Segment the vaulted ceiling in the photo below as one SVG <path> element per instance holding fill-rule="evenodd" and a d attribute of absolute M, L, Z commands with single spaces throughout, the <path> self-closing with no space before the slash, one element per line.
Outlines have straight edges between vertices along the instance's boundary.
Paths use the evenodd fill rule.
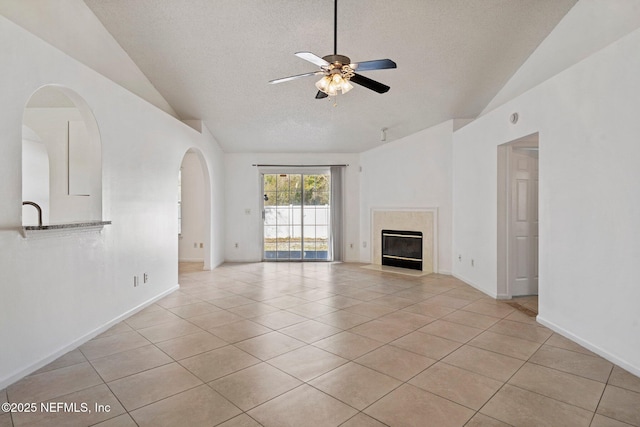
<path fill-rule="evenodd" d="M 389 85 L 391 89 L 387 94 L 379 94 L 357 85 L 350 93 L 329 99 L 316 100 L 315 76 L 275 85 L 267 84 L 268 80 L 318 70 L 316 66 L 293 55 L 299 51 L 309 51 L 321 56 L 333 53 L 333 0 L 84 0 L 88 6 L 182 119 L 202 119 L 226 152 L 360 152 L 380 145 L 380 129 L 387 128 L 387 141 L 401 138 L 449 119 L 476 117 L 574 4 L 573 0 L 338 0 L 338 52 L 356 61 L 389 58 L 397 62 L 397 69 L 362 72 L 365 76 Z"/>

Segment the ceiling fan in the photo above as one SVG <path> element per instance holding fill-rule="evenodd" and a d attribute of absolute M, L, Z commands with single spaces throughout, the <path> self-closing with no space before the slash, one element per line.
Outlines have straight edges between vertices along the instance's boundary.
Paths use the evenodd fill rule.
<path fill-rule="evenodd" d="M 321 70 L 277 79 L 269 81 L 271 85 L 310 76 L 319 75 L 324 76 L 316 84 L 318 91 L 315 98 L 320 99 L 337 95 L 340 91 L 343 95 L 354 87 L 349 82 L 355 83 L 378 93 L 387 93 L 391 87 L 356 73 L 355 71 L 366 71 L 384 69 L 397 68 L 396 63 L 389 59 L 383 59 L 352 63 L 349 57 L 337 54 L 337 0 L 334 0 L 334 54 L 321 57 L 306 51 L 294 53 L 300 58 L 319 66 Z"/>

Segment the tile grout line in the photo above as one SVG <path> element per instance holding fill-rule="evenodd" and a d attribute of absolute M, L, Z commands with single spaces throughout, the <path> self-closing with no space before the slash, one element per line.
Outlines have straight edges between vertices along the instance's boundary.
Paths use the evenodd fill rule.
<path fill-rule="evenodd" d="M 478 413 L 502 390 L 504 389 L 504 386 L 508 384 L 509 386 L 517 388 L 524 391 L 536 394 L 555 401 L 575 407 L 586 411 L 591 413 L 591 411 L 581 408 L 569 403 L 561 401 L 552 397 L 533 391 L 525 389 L 516 385 L 510 384 L 509 381 L 528 363 L 534 363 L 529 360 L 536 354 L 534 353 L 522 364 L 503 384 L 485 403 L 479 410 L 478 408 Z M 550 339 L 552 335 L 545 340 L 545 343 Z M 592 420 L 595 413 L 595 411 L 593 411 Z M 499 421 L 506 423 L 506 421 L 500 420 Z M 540 349 L 544 344 L 542 342 Z M 543 366 L 542 364 L 538 366 Z"/>
<path fill-rule="evenodd" d="M 307 381 L 303 381 L 303 384 L 306 384 L 323 393 L 333 398 L 338 400 L 347 405 L 358 411 L 358 413 L 363 412 L 363 410 L 372 405 L 376 402 L 403 385 L 408 384 L 408 381 L 401 381 L 399 385 L 390 391 L 373 402 L 362 410 L 356 409 L 358 408 L 353 408 L 352 406 L 345 402 L 335 397 L 330 395 L 319 389 L 318 389 L 312 385 Z M 327 374 L 350 362 L 352 362 L 358 365 L 368 369 L 372 369 L 375 372 L 383 375 L 388 376 L 387 374 L 383 373 L 371 368 L 362 365 L 354 360 L 349 360 L 349 361 L 335 368 L 313 378 L 314 379 Z M 390 345 L 390 341 L 386 343 L 381 343 L 382 345 L 363 354 L 357 357 L 361 357 L 374 351 L 385 345 Z M 292 351 L 295 351 L 295 349 L 284 353 L 281 355 L 275 356 L 272 358 L 265 360 L 261 361 L 270 365 L 268 366 L 272 366 L 274 365 L 269 364 L 268 361 L 276 357 L 278 357 L 288 353 Z M 416 328 L 418 329 L 412 330 L 408 333 L 397 338 L 396 339 L 402 338 L 403 337 L 420 329 L 421 328 Z M 386 314 L 386 315 L 394 313 L 399 311 L 403 309 L 400 308 Z M 368 321 L 378 320 L 381 317 L 385 316 L 384 314 L 383 316 L 379 316 Z M 266 403 L 270 400 L 273 400 L 271 399 L 270 399 L 256 406 L 257 407 Z M 349 331 L 354 328 L 355 328 L 355 326 L 349 329 L 341 331 L 343 332 Z M 313 345 L 313 343 L 304 343 L 307 345 Z M 356 334 L 360 336 L 363 336 L 354 332 L 350 332 Z M 283 371 L 282 372 L 288 375 L 291 375 Z M 332 336 L 342 332 L 338 332 L 338 333 L 331 335 Z M 285 335 L 287 333 L 279 332 Z M 423 370 L 420 373 L 424 371 L 424 370 L 428 369 L 428 367 Z M 366 338 L 372 339 L 369 337 L 364 336 Z M 289 327 L 290 326 L 285 326 L 284 328 Z M 288 392 L 288 391 L 284 393 L 282 394 L 284 394 Z M 273 398 L 274 400 L 277 396 Z M 364 323 L 368 323 L 368 322 L 364 322 Z M 276 332 L 278 331 L 280 330 L 276 330 Z M 278 368 L 274 366 L 277 369 L 279 369 Z M 241 371 L 237 371 L 235 372 L 239 372 Z M 358 414 L 356 412 L 356 414 L 354 416 Z M 397 378 L 393 378 L 396 379 L 397 381 Z M 292 326 L 294 325 L 289 325 Z M 329 337 L 324 337 L 327 338 Z M 231 375 L 233 374 L 228 374 Z"/>
<path fill-rule="evenodd" d="M 601 394 L 593 414 L 590 425 L 592 424 L 596 414 L 598 413 L 598 408 L 599 408 L 607 388 L 609 386 L 609 382 L 611 378 L 611 376 L 615 367 L 615 364 L 611 369 L 608 376 L 607 381 L 604 386 Z"/>

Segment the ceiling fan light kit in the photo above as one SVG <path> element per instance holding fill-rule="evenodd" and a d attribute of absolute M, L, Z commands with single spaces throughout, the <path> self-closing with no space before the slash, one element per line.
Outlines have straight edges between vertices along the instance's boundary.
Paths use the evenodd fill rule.
<path fill-rule="evenodd" d="M 345 94 L 354 87 L 348 82 L 354 74 L 353 68 L 349 58 L 339 55 L 330 55 L 323 58 L 325 60 L 330 64 L 327 66 L 323 66 L 323 70 L 326 74 L 314 85 L 322 92 L 330 96 L 335 96 L 339 92 Z M 343 63 L 348 65 L 342 65 Z"/>
<path fill-rule="evenodd" d="M 268 83 L 274 84 L 314 75 L 322 75 L 322 78 L 314 84 L 318 90 L 315 99 L 321 99 L 331 96 L 335 96 L 339 93 L 345 94 L 353 88 L 352 82 L 379 93 L 386 93 L 391 87 L 355 73 L 355 70 L 364 71 L 383 69 L 397 68 L 396 63 L 389 59 L 374 60 L 357 63 L 352 63 L 349 57 L 337 54 L 337 0 L 334 0 L 334 54 L 320 57 L 310 52 L 297 52 L 295 55 L 320 67 L 320 71 L 313 72 L 272 80 Z"/>

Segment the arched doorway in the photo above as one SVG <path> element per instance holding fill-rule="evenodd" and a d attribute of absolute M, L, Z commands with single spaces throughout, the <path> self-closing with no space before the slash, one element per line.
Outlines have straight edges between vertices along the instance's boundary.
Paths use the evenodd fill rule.
<path fill-rule="evenodd" d="M 197 149 L 193 148 L 187 151 L 183 157 L 178 175 L 178 258 L 180 271 L 211 270 L 211 194 L 210 175 L 202 153 Z"/>

